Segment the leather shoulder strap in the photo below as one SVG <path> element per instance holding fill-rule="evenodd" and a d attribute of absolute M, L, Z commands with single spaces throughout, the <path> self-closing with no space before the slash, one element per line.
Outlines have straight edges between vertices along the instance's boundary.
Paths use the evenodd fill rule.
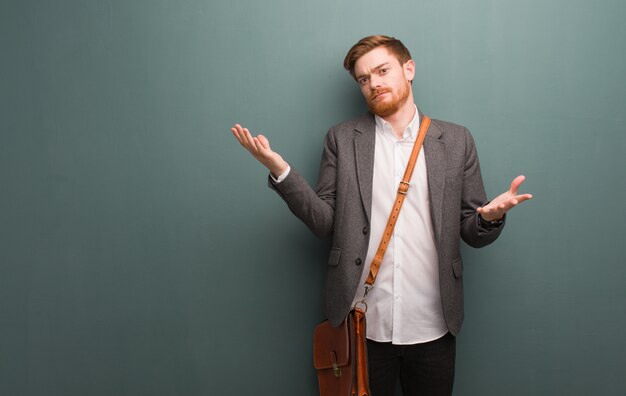
<path fill-rule="evenodd" d="M 365 283 L 369 286 L 373 285 L 387 248 L 406 195 L 409 190 L 411 177 L 421 148 L 428 129 L 430 124 L 430 118 L 424 115 L 420 125 L 418 135 L 415 142 L 403 177 L 398 188 L 397 194 L 394 205 L 390 214 L 379 246 L 370 266 L 370 271 Z"/>

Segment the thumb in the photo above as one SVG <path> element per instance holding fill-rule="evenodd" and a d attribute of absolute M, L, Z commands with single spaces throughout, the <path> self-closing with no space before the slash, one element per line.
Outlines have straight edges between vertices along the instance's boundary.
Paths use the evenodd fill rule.
<path fill-rule="evenodd" d="M 517 195 L 518 190 L 521 185 L 525 180 L 525 176 L 523 175 L 518 175 L 512 182 L 510 186 L 509 193 L 510 191 L 513 195 Z"/>

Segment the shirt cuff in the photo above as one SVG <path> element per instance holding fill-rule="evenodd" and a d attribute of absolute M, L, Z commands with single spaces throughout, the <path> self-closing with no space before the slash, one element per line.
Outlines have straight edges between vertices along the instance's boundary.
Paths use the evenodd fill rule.
<path fill-rule="evenodd" d="M 506 215 L 506 214 L 499 220 L 492 221 L 488 221 L 483 218 L 479 213 L 478 215 L 478 220 L 480 224 L 483 228 L 489 229 L 496 228 L 500 226 L 504 223 L 504 219 Z"/>
<path fill-rule="evenodd" d="M 289 174 L 291 169 L 289 165 L 288 165 L 286 170 L 280 175 L 276 179 L 270 172 L 270 176 L 275 183 L 279 183 L 283 181 Z"/>

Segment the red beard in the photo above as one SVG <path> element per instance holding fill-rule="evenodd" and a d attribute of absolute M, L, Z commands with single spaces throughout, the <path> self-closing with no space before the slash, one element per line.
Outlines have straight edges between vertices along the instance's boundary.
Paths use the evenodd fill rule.
<path fill-rule="evenodd" d="M 380 89 L 373 91 L 371 95 L 366 99 L 367 105 L 371 112 L 383 118 L 392 115 L 398 111 L 401 106 L 405 103 L 409 96 L 410 90 L 409 82 L 407 81 L 404 87 L 403 86 L 396 95 L 391 89 Z M 373 99 L 378 95 L 387 92 L 391 93 L 391 98 L 385 98 L 378 100 Z"/>

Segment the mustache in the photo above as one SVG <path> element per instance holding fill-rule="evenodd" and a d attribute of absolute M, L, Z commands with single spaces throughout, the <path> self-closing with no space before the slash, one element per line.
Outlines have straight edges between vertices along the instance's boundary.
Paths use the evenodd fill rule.
<path fill-rule="evenodd" d="M 370 99 L 374 100 L 377 96 L 382 94 L 391 92 L 391 90 L 389 89 L 377 89 L 373 91 L 370 96 Z"/>

